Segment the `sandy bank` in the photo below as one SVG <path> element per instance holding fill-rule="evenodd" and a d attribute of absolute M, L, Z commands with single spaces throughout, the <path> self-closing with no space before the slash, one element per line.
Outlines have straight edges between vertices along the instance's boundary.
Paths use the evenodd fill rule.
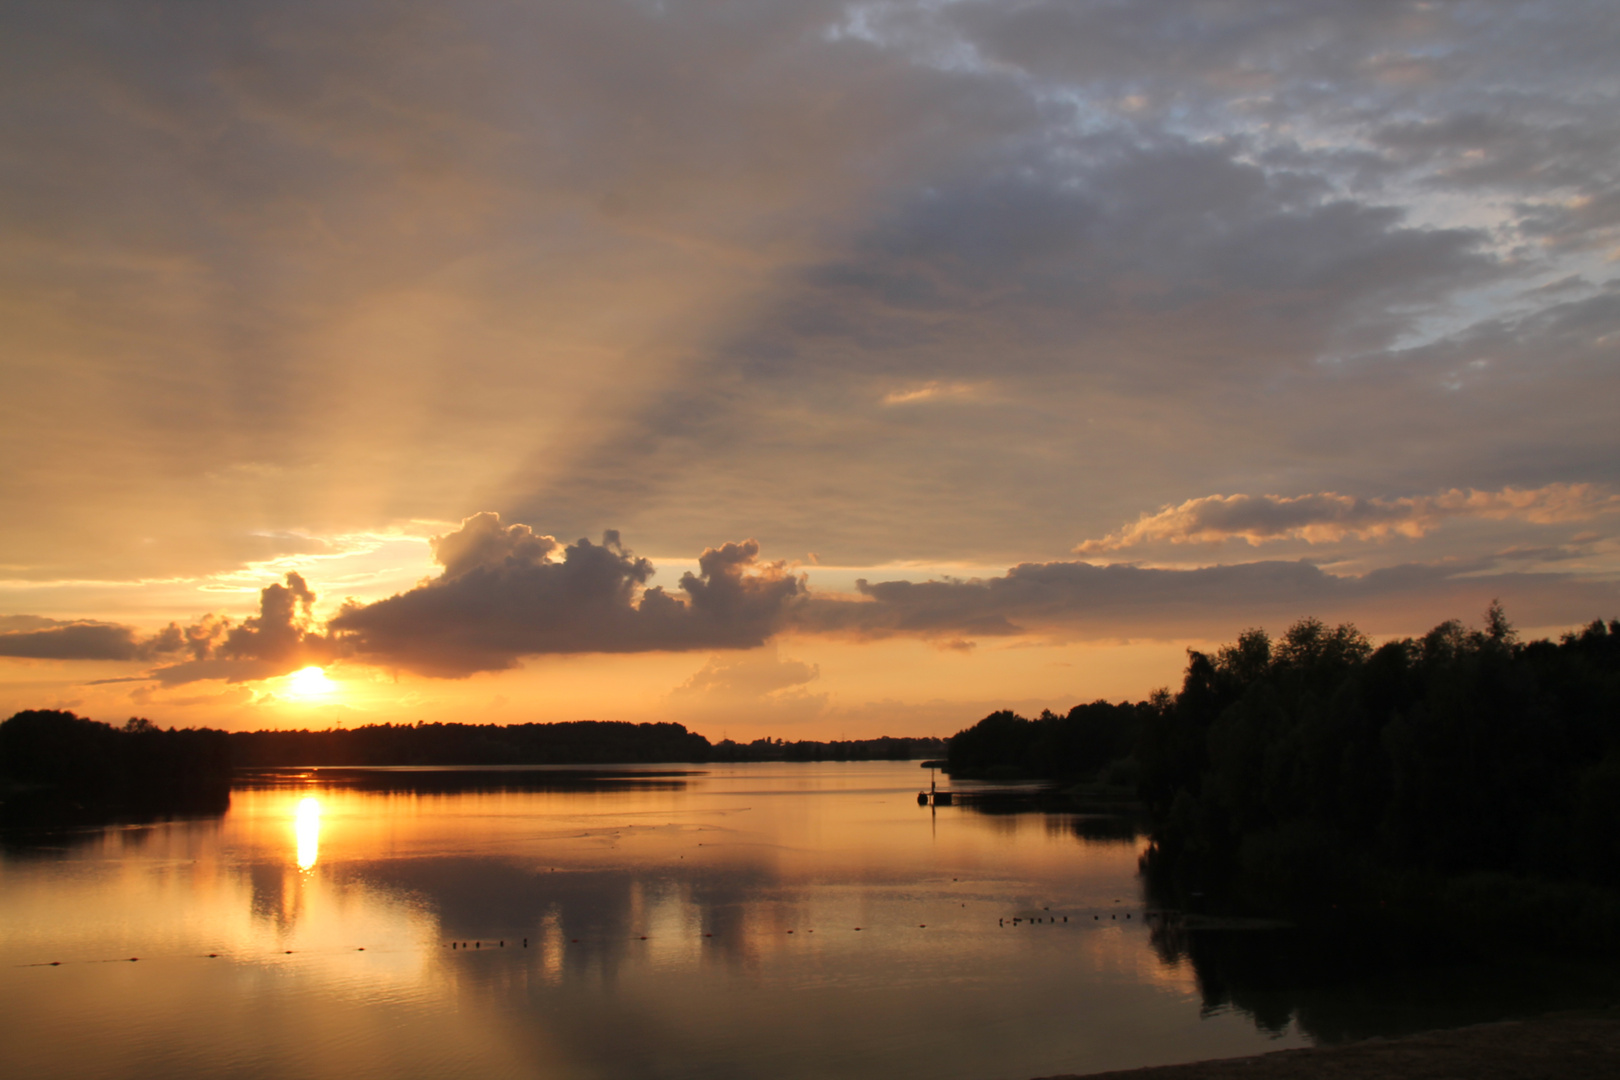
<path fill-rule="evenodd" d="M 1088 1075 L 1085 1080 L 1354 1080 L 1610 1080 L 1620 1076 L 1620 1009 L 1603 1012 L 1564 1013 L 1528 1020 L 1499 1022 L 1390 1040 L 1377 1039 L 1336 1046 L 1286 1050 L 1258 1056 Z M 1052 1077 L 1045 1080 L 1080 1080 L 1076 1077 Z"/>

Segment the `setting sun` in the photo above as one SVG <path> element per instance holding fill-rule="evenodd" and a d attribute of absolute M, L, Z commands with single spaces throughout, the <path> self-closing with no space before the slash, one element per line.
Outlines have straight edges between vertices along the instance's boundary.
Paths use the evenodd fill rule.
<path fill-rule="evenodd" d="M 325 696 L 336 690 L 337 684 L 326 676 L 322 668 L 315 666 L 309 666 L 294 672 L 286 677 L 286 692 L 289 697 L 305 698 Z"/>

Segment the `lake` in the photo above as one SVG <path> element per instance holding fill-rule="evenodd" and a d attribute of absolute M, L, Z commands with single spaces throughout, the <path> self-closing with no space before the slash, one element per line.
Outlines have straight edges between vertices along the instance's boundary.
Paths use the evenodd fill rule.
<path fill-rule="evenodd" d="M 248 780 L 221 817 L 10 837 L 0 854 L 0 1062 L 6 1075 L 37 1077 L 427 1077 L 666 1078 L 922 1077 L 1014 1080 L 1251 1053 L 1346 1037 L 1473 1020 L 1612 991 L 1605 975 L 1552 967 L 1426 970 L 1340 987 L 1299 987 L 1276 975 L 1276 938 L 1228 930 L 1202 946 L 1149 920 L 1136 863 L 1145 840 L 1121 824 L 1077 813 L 986 813 L 971 806 L 919 807 L 930 774 L 912 762 L 633 767 L 583 772 L 289 770 Z"/>

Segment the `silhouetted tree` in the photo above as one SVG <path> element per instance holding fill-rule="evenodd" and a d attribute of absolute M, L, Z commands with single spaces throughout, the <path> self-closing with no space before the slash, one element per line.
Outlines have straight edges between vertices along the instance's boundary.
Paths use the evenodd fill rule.
<path fill-rule="evenodd" d="M 145 718 L 132 718 L 120 729 L 61 710 L 25 710 L 0 723 L 0 771 L 7 817 L 36 816 L 77 808 L 112 807 L 146 811 L 222 809 L 227 799 L 232 772 L 226 733 L 204 729 L 162 730 Z"/>
<path fill-rule="evenodd" d="M 1521 895 L 1570 910 L 1620 910 L 1615 895 L 1582 893 L 1583 887 L 1620 885 L 1620 622 L 1593 624 L 1561 641 L 1520 644 L 1500 605 L 1493 602 L 1479 631 L 1448 620 L 1421 637 L 1373 646 L 1355 627 L 1302 619 L 1273 644 L 1252 629 L 1213 657 L 1191 652 L 1181 690 L 1167 708 L 1146 711 L 1138 749 L 1142 796 L 1153 814 L 1153 841 L 1143 864 L 1160 887 L 1185 901 L 1197 893 L 1216 905 L 1295 912 L 1384 904 L 1401 895 L 1470 906 L 1462 897 Z M 1489 916 L 1483 900 L 1472 909 L 1479 920 Z"/>

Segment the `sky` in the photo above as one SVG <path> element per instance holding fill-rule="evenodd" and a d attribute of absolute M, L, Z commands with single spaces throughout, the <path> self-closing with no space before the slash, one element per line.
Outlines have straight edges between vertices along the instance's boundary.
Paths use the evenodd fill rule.
<path fill-rule="evenodd" d="M 1147 0 L 596 0 L 275 0 L 11 0 L 0 13 L 0 708 L 66 707 L 98 719 L 237 729 L 450 721 L 676 720 L 714 739 L 950 734 L 997 707 L 1031 713 L 1177 685 L 1187 652 L 1312 616 L 1384 639 L 1480 618 L 1494 597 L 1526 637 L 1620 616 L 1620 9 L 1603 2 Z"/>

